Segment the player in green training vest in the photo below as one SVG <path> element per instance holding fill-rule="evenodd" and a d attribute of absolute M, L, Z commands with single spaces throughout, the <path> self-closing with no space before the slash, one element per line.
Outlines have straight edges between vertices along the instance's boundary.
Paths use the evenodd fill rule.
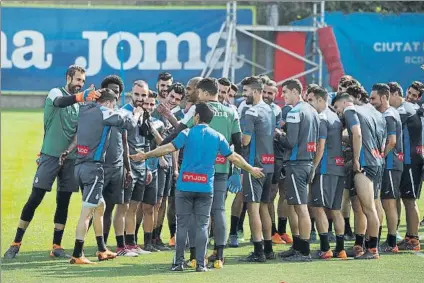
<path fill-rule="evenodd" d="M 224 136 L 227 142 L 234 145 L 235 152 L 241 154 L 241 133 L 239 117 L 237 113 L 233 108 L 225 106 L 218 101 L 218 85 L 216 79 L 210 78 L 205 78 L 198 82 L 196 87 L 199 94 L 199 101 L 206 102 L 214 112 L 214 116 L 209 126 Z M 225 199 L 227 188 L 227 182 L 230 165 L 228 160 L 223 156 L 218 154 L 215 165 L 214 190 L 213 202 L 212 206 L 211 215 L 214 221 L 214 235 L 215 241 L 214 254 L 209 259 L 210 264 L 217 268 L 223 267 L 223 251 L 226 239 Z M 163 144 L 167 143 L 173 139 L 182 129 L 193 127 L 193 120 L 195 109 L 194 104 L 185 115 L 185 117 L 181 120 L 177 130 L 165 139 Z M 194 235 L 190 234 L 191 242 Z M 196 265 L 191 262 L 192 267 Z"/>
<path fill-rule="evenodd" d="M 15 258 L 19 251 L 24 234 L 32 219 L 36 209 L 44 198 L 46 192 L 49 192 L 56 178 L 57 178 L 57 196 L 56 201 L 57 205 L 54 220 L 55 224 L 53 242 L 53 248 L 49 256 L 63 258 L 69 257 L 61 246 L 61 243 L 66 222 L 71 194 L 78 191 L 78 185 L 75 181 L 74 176 L 74 167 L 76 139 L 74 139 L 76 134 L 79 109 L 79 102 L 89 101 L 94 100 L 100 96 L 100 93 L 92 88 L 80 92 L 85 82 L 85 70 L 81 67 L 73 65 L 68 68 L 66 75 L 67 82 L 65 87 L 51 89 L 45 101 L 44 114 L 44 135 L 43 142 L 39 159 L 37 160 L 38 166 L 33 183 L 32 191 L 22 211 L 15 238 L 12 244 L 3 256 L 8 259 Z"/>

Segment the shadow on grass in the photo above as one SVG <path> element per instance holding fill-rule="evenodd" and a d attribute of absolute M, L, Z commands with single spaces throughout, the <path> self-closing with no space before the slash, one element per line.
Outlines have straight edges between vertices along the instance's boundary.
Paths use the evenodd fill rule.
<path fill-rule="evenodd" d="M 20 253 L 16 259 L 10 260 L 2 259 L 2 272 L 30 272 L 33 277 L 45 278 L 46 282 L 50 278 L 91 278 L 106 277 L 110 278 L 121 277 L 161 275 L 173 275 L 176 273 L 170 271 L 171 263 L 150 263 L 147 257 L 142 256 L 131 260 L 135 262 L 128 262 L 128 258 L 124 261 L 116 260 L 102 262 L 94 261 L 98 264 L 92 265 L 71 265 L 67 259 L 51 259 L 45 251 L 34 252 Z M 85 252 L 89 256 L 90 260 L 95 260 L 90 256 L 94 253 L 90 250 Z"/>

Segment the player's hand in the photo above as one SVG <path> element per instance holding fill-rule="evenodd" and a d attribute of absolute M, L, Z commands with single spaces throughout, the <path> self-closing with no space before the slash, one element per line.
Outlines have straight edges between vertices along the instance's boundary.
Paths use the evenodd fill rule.
<path fill-rule="evenodd" d="M 360 161 L 354 160 L 352 164 L 352 169 L 354 173 L 361 173 L 362 171 L 362 169 L 359 162 Z"/>
<path fill-rule="evenodd" d="M 174 170 L 173 174 L 174 180 L 177 180 L 179 176 L 179 171 L 178 170 Z"/>
<path fill-rule="evenodd" d="M 253 167 L 250 173 L 251 173 L 252 176 L 257 179 L 265 177 L 264 173 L 262 172 L 263 168 Z"/>
<path fill-rule="evenodd" d="M 133 113 L 135 115 L 137 115 L 142 116 L 144 113 L 144 109 L 142 107 L 138 106 L 139 107 L 134 108 Z"/>
<path fill-rule="evenodd" d="M 146 154 L 142 151 L 138 152 L 138 153 L 133 155 L 129 155 L 129 159 L 130 158 L 135 161 L 139 161 L 137 162 L 143 161 L 147 159 Z"/>
<path fill-rule="evenodd" d="M 82 92 L 76 94 L 76 98 L 77 102 L 95 101 L 101 96 L 101 92 L 105 89 L 95 90 L 94 85 L 91 85 L 90 87 Z"/>
<path fill-rule="evenodd" d="M 153 176 L 152 177 L 152 172 L 148 170 L 146 174 L 146 185 L 148 185 L 152 182 Z"/>
<path fill-rule="evenodd" d="M 157 110 L 162 116 L 167 117 L 170 115 L 171 115 L 170 105 L 167 103 L 162 103 L 158 105 Z"/>
<path fill-rule="evenodd" d="M 159 158 L 159 165 L 161 169 L 167 169 L 169 166 L 168 162 L 163 158 L 161 158 L 163 157 Z"/>
<path fill-rule="evenodd" d="M 62 166 L 64 162 L 64 161 L 69 155 L 69 151 L 67 150 L 65 151 L 60 155 L 59 160 L 59 165 Z"/>
<path fill-rule="evenodd" d="M 308 184 L 312 184 L 315 177 L 316 167 L 313 167 L 311 171 L 311 173 L 308 180 Z"/>
<path fill-rule="evenodd" d="M 127 188 L 131 185 L 133 180 L 131 171 L 127 171 L 125 174 L 124 183 L 124 187 Z"/>
<path fill-rule="evenodd" d="M 37 156 L 36 162 L 37 166 L 39 166 L 41 162 L 41 153 L 38 153 Z"/>
<path fill-rule="evenodd" d="M 228 179 L 227 183 L 227 187 L 230 192 L 235 194 L 241 191 L 242 189 L 241 178 L 240 173 L 240 169 L 235 167 L 234 166 L 232 174 Z"/>

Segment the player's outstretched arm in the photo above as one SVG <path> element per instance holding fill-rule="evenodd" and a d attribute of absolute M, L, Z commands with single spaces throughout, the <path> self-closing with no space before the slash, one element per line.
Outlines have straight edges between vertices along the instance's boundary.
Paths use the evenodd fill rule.
<path fill-rule="evenodd" d="M 236 153 L 233 153 L 227 157 L 227 159 L 238 167 L 248 172 L 255 178 L 262 178 L 265 176 L 262 171 L 262 169 L 257 167 L 253 167 L 245 161 L 243 157 Z"/>
<path fill-rule="evenodd" d="M 177 128 L 175 128 L 173 132 L 164 139 L 161 144 L 162 145 L 168 144 L 177 137 L 179 133 L 186 129 L 188 127 L 185 124 L 181 123 L 180 123 Z"/>
<path fill-rule="evenodd" d="M 74 95 L 64 96 L 58 96 L 53 99 L 53 104 L 55 107 L 64 108 L 79 102 L 91 101 L 95 101 L 96 100 L 101 96 L 101 92 L 103 89 L 99 90 L 95 90 L 94 87 L 90 87 L 90 88 L 83 91 Z M 49 96 L 50 98 L 50 94 L 49 92 Z"/>
<path fill-rule="evenodd" d="M 132 160 L 137 161 L 142 161 L 148 159 L 148 158 L 157 157 L 163 156 L 175 151 L 176 149 L 172 143 L 167 144 L 162 146 L 160 146 L 153 150 L 145 153 L 144 152 L 140 152 L 134 155 L 131 155 L 129 156 Z"/>

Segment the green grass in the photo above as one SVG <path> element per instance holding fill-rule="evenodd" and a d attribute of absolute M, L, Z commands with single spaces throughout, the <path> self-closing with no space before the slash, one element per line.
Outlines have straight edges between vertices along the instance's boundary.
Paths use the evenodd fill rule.
<path fill-rule="evenodd" d="M 122 279 L 126 282 L 241 282 L 332 282 L 393 282 L 401 277 L 404 282 L 423 282 L 424 274 L 424 254 L 420 256 L 412 253 L 382 256 L 379 261 L 315 261 L 311 263 L 283 263 L 275 260 L 265 264 L 243 264 L 238 262 L 239 257 L 247 255 L 253 248 L 247 244 L 237 249 L 226 249 L 226 264 L 224 269 L 201 274 L 190 271 L 175 274 L 168 271 L 173 256 L 173 252 L 164 252 L 136 258 L 121 258 L 94 266 L 70 266 L 66 260 L 51 260 L 47 254 L 51 245 L 53 229 L 53 215 L 55 207 L 55 191 L 47 195 L 37 211 L 34 219 L 26 233 L 20 253 L 14 261 L 2 261 L 2 282 L 62 282 L 91 282 L 95 280 L 103 282 L 115 282 Z M 32 181 L 36 167 L 35 159 L 40 147 L 43 133 L 42 112 L 9 111 L 1 114 L 2 145 L 1 158 L 2 179 L 1 226 L 1 253 L 3 254 L 13 239 L 21 210 L 30 192 Z M 68 222 L 63 244 L 70 253 L 73 247 L 75 227 L 81 206 L 80 194 L 76 194 L 72 197 Z M 87 237 L 86 255 L 93 255 L 95 251 L 95 239 L 91 229 Z M 163 239 L 168 239 L 168 229 L 164 228 Z M 287 249 L 287 246 L 277 246 L 276 251 Z M 419 204 L 423 214 L 424 203 L 422 199 Z M 109 243 L 115 244 L 112 231 Z M 227 202 L 227 208 L 230 208 L 232 197 Z M 405 226 L 401 224 L 401 233 L 405 232 Z M 249 230 L 246 221 L 245 232 Z M 248 231 L 244 237 L 249 238 Z"/>

